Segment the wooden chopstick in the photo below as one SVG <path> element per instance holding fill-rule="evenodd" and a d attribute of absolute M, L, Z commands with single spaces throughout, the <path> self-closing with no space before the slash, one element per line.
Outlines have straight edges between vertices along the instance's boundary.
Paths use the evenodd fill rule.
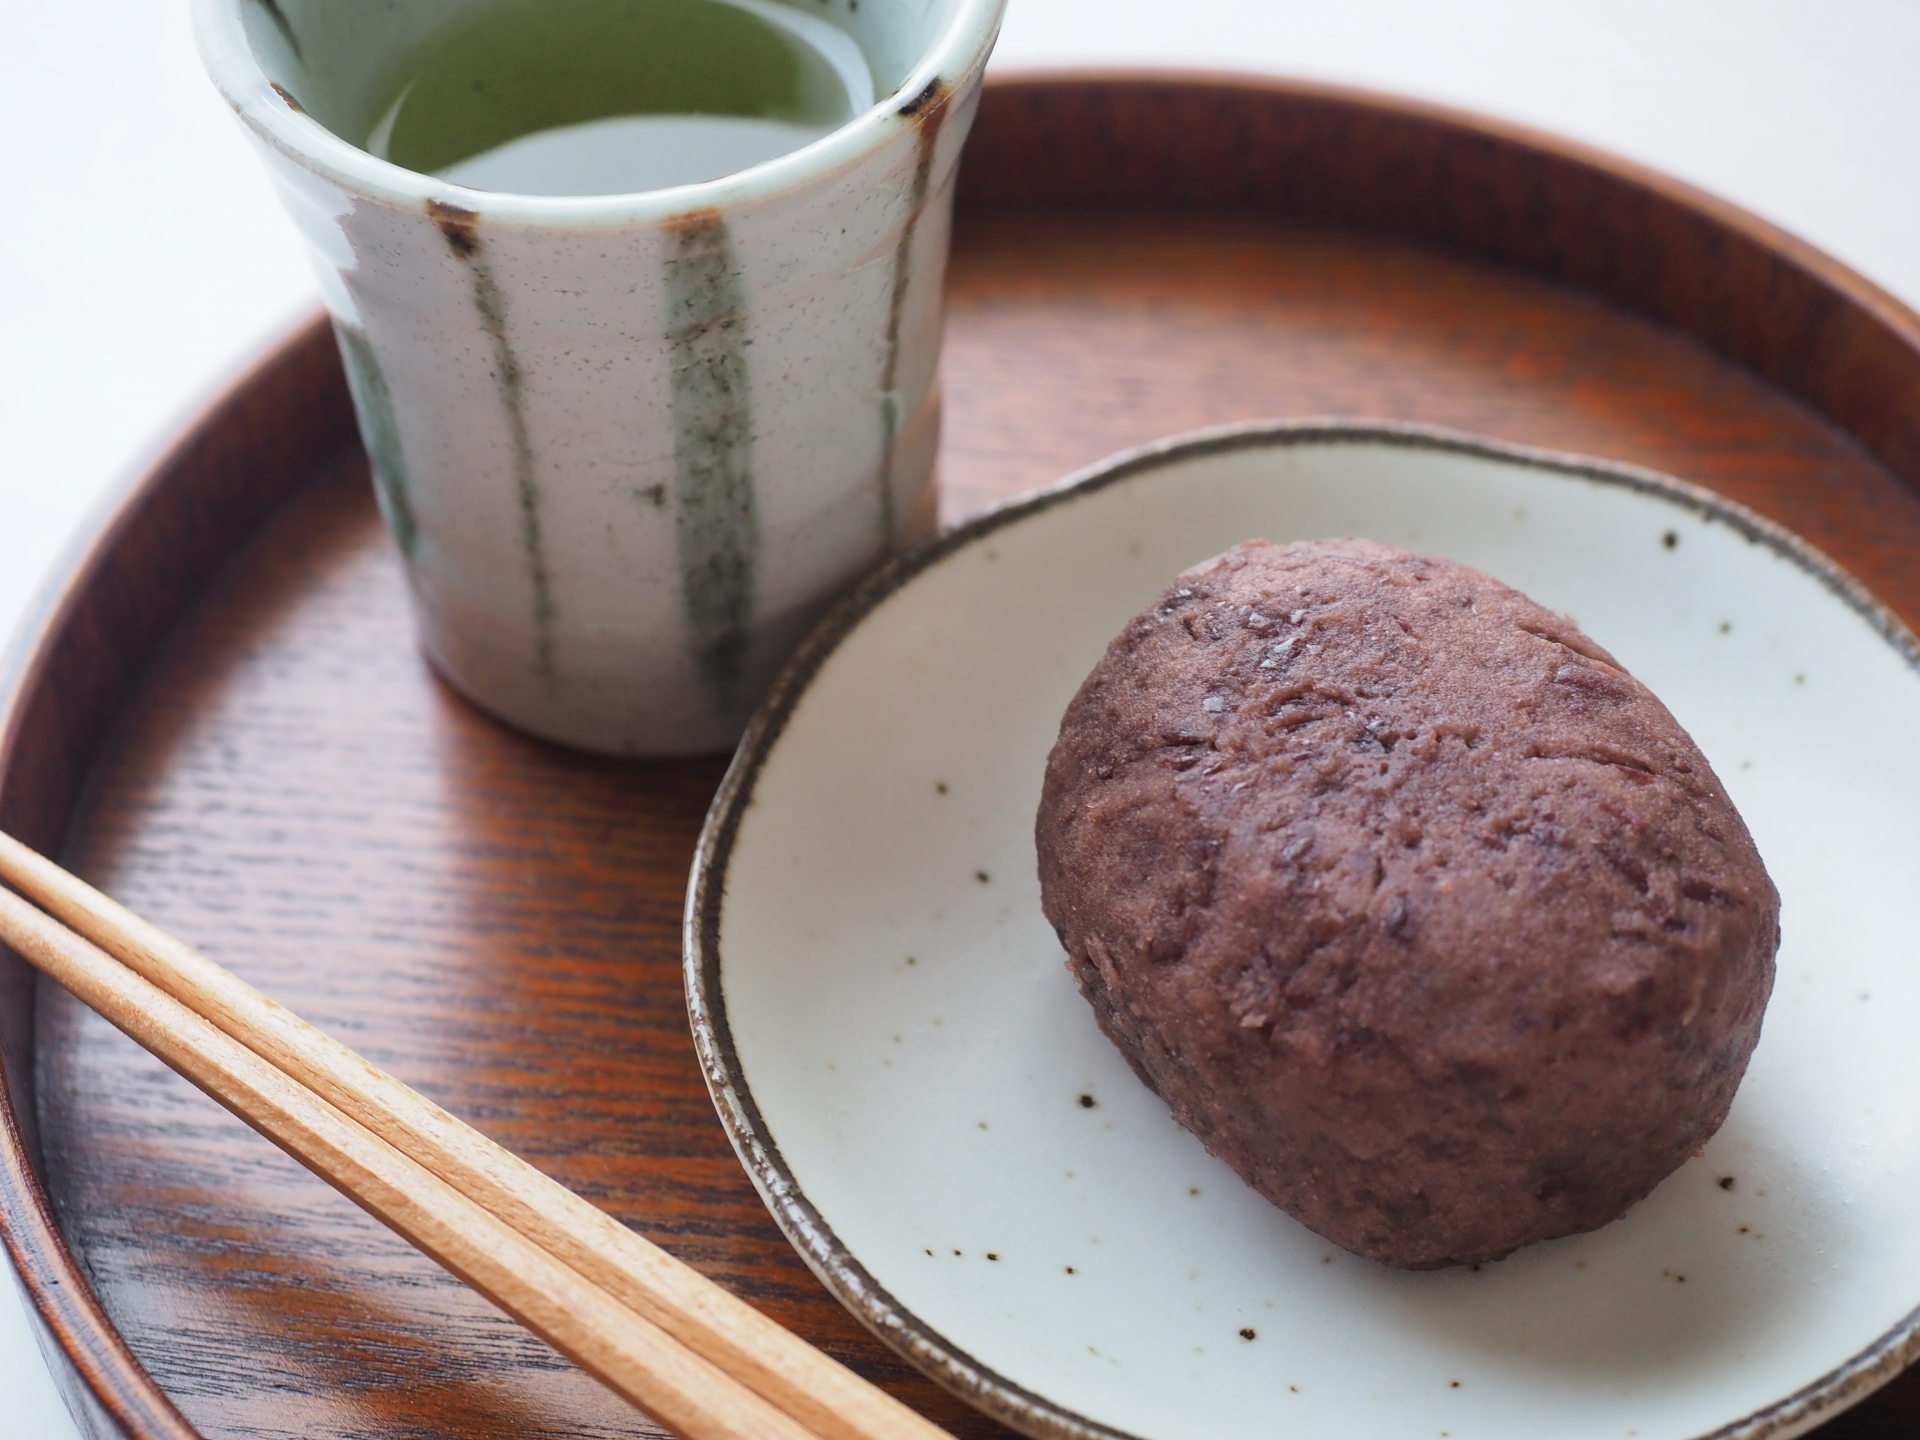
<path fill-rule="evenodd" d="M 707 1363 L 701 1374 L 753 1392 L 788 1430 L 763 1417 L 743 1434 L 772 1436 L 811 1432 L 822 1440 L 948 1440 L 945 1432 L 275 1002 L 1 831 L 0 877 L 122 963 L 93 951 L 100 961 L 142 988 L 136 993 L 83 957 L 46 936 L 47 921 L 11 895 L 0 909 L 0 935 L 121 1028 L 484 1292 L 617 1390 L 694 1440 L 734 1432 L 700 1429 L 662 1408 L 678 1399 L 645 1398 L 607 1372 L 593 1333 L 608 1320 L 600 1311 L 585 1333 L 550 1331 L 546 1311 L 522 1312 L 508 1277 L 489 1270 L 485 1280 L 410 1230 L 191 1068 L 211 1030 L 224 1042 L 223 1064 L 240 1051 L 305 1091 L 336 1121 L 350 1120 L 363 1138 L 382 1142 L 390 1154 L 467 1205 L 461 1216 L 483 1215 L 547 1262 L 555 1260 L 600 1291 Z M 154 1001 L 171 1001 L 172 1022 L 198 1021 L 200 1026 L 170 1041 L 172 1054 L 135 1027 Z M 76 981 L 52 970 L 52 963 L 72 966 Z"/>
<path fill-rule="evenodd" d="M 442 1181 L 118 961 L 11 892 L 0 891 L 0 938 L 172 1067 L 623 1395 L 692 1440 L 754 1440 L 760 1436 L 812 1440 L 812 1433 Z"/>

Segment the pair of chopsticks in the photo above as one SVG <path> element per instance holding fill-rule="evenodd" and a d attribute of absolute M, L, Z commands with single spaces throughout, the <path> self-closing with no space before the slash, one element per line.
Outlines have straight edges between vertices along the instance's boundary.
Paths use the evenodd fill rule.
<path fill-rule="evenodd" d="M 21 893 L 0 889 L 0 939 L 209 1095 L 624 1397 L 689 1440 L 948 1440 L 945 1432 L 267 997 L 1 831 L 0 879 Z"/>

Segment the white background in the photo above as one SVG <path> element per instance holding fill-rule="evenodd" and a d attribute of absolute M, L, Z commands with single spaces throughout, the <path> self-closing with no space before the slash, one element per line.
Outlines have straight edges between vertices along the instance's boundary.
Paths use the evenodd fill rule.
<path fill-rule="evenodd" d="M 15 631 L 88 516 L 203 395 L 317 303 L 304 258 L 227 112 L 200 75 L 181 0 L 0 0 L 0 636 Z M 1920 297 L 1920 0 L 1236 0 L 1011 0 L 998 68 L 1095 63 L 1268 71 L 1403 92 L 1541 126 L 1660 167 L 1744 205 L 1845 259 L 1912 306 Z M 7 1283 L 0 1280 L 0 1440 L 70 1440 L 73 1434 Z"/>

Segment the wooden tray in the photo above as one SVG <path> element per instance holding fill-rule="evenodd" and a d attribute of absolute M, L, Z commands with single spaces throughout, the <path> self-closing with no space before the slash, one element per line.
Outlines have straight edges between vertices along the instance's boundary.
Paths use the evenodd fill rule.
<path fill-rule="evenodd" d="M 772 1226 L 727 1146 L 694 1065 L 679 983 L 679 927 L 686 862 L 722 762 L 620 764 L 549 748 L 497 726 L 439 685 L 413 649 L 398 566 L 375 516 L 330 335 L 315 321 L 227 393 L 132 490 L 74 566 L 12 671 L 0 735 L 0 821 L 206 951 L 967 1437 L 1005 1435 L 908 1369 L 829 1300 Z M 1642 464 L 1718 489 L 1801 532 L 1920 626 L 1920 319 L 1837 264 L 1743 214 L 1661 178 L 1556 141 L 1436 110 L 1307 86 L 1196 78 L 1028 78 L 990 86 L 965 164 L 950 290 L 943 508 L 950 519 L 1146 438 L 1220 420 L 1327 413 L 1420 420 Z M 93 1434 L 137 1436 L 601 1436 L 656 1432 L 627 1408 L 8 955 L 0 955 L 0 1218 L 76 1411 Z M 1920 1384 L 1908 1376 L 1820 1432 L 1833 1439 L 1920 1434 Z"/>

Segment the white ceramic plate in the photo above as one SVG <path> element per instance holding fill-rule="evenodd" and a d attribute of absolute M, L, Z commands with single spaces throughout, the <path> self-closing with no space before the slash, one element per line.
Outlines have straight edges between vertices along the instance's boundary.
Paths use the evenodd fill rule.
<path fill-rule="evenodd" d="M 1920 654 L 1911 635 L 1817 554 L 1748 513 L 1659 476 L 1416 430 L 1320 424 L 1215 431 L 1134 454 L 970 524 L 874 579 L 815 636 L 756 720 L 708 822 L 688 904 L 688 983 L 695 1028 L 720 1114 L 776 1218 L 830 1288 L 874 1329 L 942 1382 L 1031 1435 L 1346 1440 L 1662 1440 L 1793 1435 L 1868 1392 L 1913 1356 L 1920 1324 L 1920 926 Z M 1242 539 L 1364 535 L 1478 566 L 1567 613 L 1660 694 L 1710 758 L 1745 816 L 1784 898 L 1777 987 L 1749 1073 L 1720 1135 L 1625 1218 L 1593 1234 L 1537 1245 L 1480 1270 L 1398 1273 L 1334 1249 L 1255 1195 L 1174 1122 L 1099 1033 L 1039 909 L 1031 833 L 1044 760 L 1066 703 L 1111 636 L 1180 570 Z"/>

